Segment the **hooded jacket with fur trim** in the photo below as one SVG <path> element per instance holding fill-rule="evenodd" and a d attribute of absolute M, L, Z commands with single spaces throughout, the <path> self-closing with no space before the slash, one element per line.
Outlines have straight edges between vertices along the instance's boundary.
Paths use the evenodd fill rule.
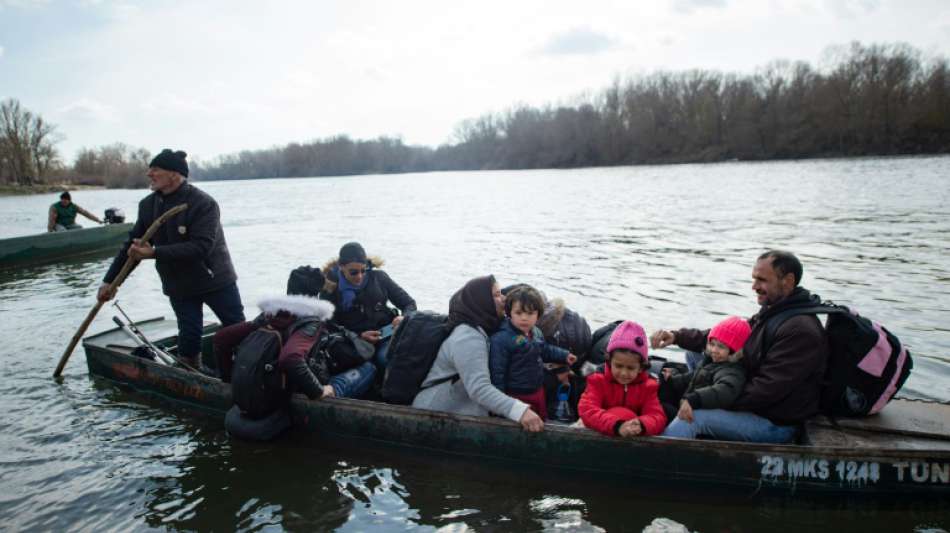
<path fill-rule="evenodd" d="M 326 279 L 321 294 L 322 299 L 332 302 L 336 309 L 333 319 L 339 325 L 358 334 L 365 331 L 376 330 L 390 323 L 397 314 L 387 306 L 389 301 L 404 314 L 416 311 L 416 303 L 410 295 L 390 278 L 387 273 L 379 269 L 385 262 L 376 256 L 370 258 L 367 266 L 365 286 L 358 290 L 350 309 L 342 310 L 342 295 L 338 286 L 340 273 L 337 260 L 332 260 L 324 266 L 323 271 Z"/>
<path fill-rule="evenodd" d="M 656 435 L 662 432 L 666 425 L 667 419 L 658 398 L 658 383 L 645 371 L 641 371 L 629 385 L 621 385 L 611 375 L 609 361 L 603 372 L 590 375 L 587 380 L 587 386 L 579 401 L 578 410 L 584 425 L 605 435 L 616 436 L 616 429 L 620 422 L 636 418 L 640 420 L 644 435 Z M 625 415 L 620 410 L 612 409 L 617 407 L 625 408 L 633 411 Z"/>
<path fill-rule="evenodd" d="M 240 343 L 254 330 L 264 326 L 268 326 L 280 332 L 284 340 L 278 362 L 278 367 L 287 377 L 291 392 L 300 392 L 312 399 L 320 398 L 323 394 L 322 385 L 310 369 L 306 360 L 311 348 L 319 338 L 323 323 L 333 316 L 334 307 L 330 302 L 302 295 L 274 296 L 262 299 L 258 305 L 262 312 L 252 321 L 246 321 L 222 328 L 214 336 L 214 349 L 222 379 L 226 382 L 230 381 L 230 372 L 235 351 Z M 299 320 L 306 317 L 313 317 L 319 320 L 307 324 L 293 331 L 289 329 Z"/>

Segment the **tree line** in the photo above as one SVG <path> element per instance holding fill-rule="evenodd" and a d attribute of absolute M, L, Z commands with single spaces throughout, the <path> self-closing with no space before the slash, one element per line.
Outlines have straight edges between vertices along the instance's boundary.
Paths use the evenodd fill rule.
<path fill-rule="evenodd" d="M 573 105 L 535 107 L 519 106 L 502 113 L 491 113 L 460 123 L 454 133 L 454 143 L 433 148 L 406 146 L 399 139 L 383 138 L 371 141 L 355 141 L 342 137 L 226 156 L 201 168 L 200 175 L 208 179 L 308 176 L 448 170 L 553 168 L 630 164 L 802 158 L 815 157 L 939 153 L 950 151 L 950 68 L 945 57 L 923 58 L 920 51 L 906 44 L 864 46 L 856 43 L 828 49 L 828 67 L 818 69 L 805 62 L 776 61 L 747 76 L 707 70 L 659 72 L 625 81 L 615 80 L 611 85 Z"/>
<path fill-rule="evenodd" d="M 825 67 L 817 68 L 805 62 L 776 61 L 747 75 L 707 70 L 660 72 L 614 82 L 591 96 L 576 99 L 574 105 L 523 106 L 462 121 L 455 129 L 452 142 L 435 148 L 405 145 L 400 138 L 382 137 L 371 140 L 355 140 L 342 136 L 221 156 L 202 165 L 193 161 L 191 175 L 197 179 L 238 179 L 412 172 L 444 170 L 556 168 L 628 164 L 777 159 L 840 156 L 943 153 L 950 150 L 950 66 L 943 56 L 925 58 L 920 51 L 906 44 L 872 45 L 852 44 L 827 50 Z M 120 144 L 80 151 L 72 166 L 62 164 L 55 149 L 55 127 L 21 107 L 15 99 L 0 104 L 0 181 L 27 184 L 55 175 L 118 186 L 141 186 L 150 152 Z"/>

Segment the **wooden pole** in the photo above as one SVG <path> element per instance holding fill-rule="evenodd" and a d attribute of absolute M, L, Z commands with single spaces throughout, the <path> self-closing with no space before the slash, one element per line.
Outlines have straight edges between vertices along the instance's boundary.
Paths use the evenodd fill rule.
<path fill-rule="evenodd" d="M 76 332 L 62 356 L 53 374 L 53 378 L 59 378 L 71 354 L 88 327 L 104 303 L 97 300 L 96 304 L 90 311 Z M 181 204 L 168 210 L 152 223 L 140 239 L 141 243 L 150 240 L 159 227 L 173 216 L 187 209 L 187 204 Z M 110 289 L 116 291 L 139 261 L 129 257 L 124 264 L 118 275 L 110 285 Z"/>

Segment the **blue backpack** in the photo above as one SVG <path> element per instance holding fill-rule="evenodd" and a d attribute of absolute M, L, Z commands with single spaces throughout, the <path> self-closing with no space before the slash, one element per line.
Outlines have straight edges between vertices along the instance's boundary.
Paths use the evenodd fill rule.
<path fill-rule="evenodd" d="M 779 326 L 790 317 L 805 314 L 812 315 L 827 314 L 825 329 L 829 342 L 830 355 L 825 376 L 822 383 L 820 405 L 821 411 L 830 416 L 861 417 L 877 413 L 889 402 L 905 383 L 913 367 L 911 355 L 901 344 L 899 339 L 878 323 L 861 316 L 846 306 L 826 302 L 815 305 L 803 305 L 785 310 L 768 319 L 764 336 L 765 347 L 769 346 Z"/>

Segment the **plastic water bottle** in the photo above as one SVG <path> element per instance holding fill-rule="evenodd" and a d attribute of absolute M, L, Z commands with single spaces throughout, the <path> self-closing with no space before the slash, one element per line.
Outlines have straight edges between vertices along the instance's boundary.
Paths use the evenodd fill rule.
<path fill-rule="evenodd" d="M 571 388 L 570 384 L 560 384 L 557 390 L 557 401 L 554 418 L 558 421 L 570 423 L 574 421 L 573 412 L 570 406 L 569 400 Z"/>

